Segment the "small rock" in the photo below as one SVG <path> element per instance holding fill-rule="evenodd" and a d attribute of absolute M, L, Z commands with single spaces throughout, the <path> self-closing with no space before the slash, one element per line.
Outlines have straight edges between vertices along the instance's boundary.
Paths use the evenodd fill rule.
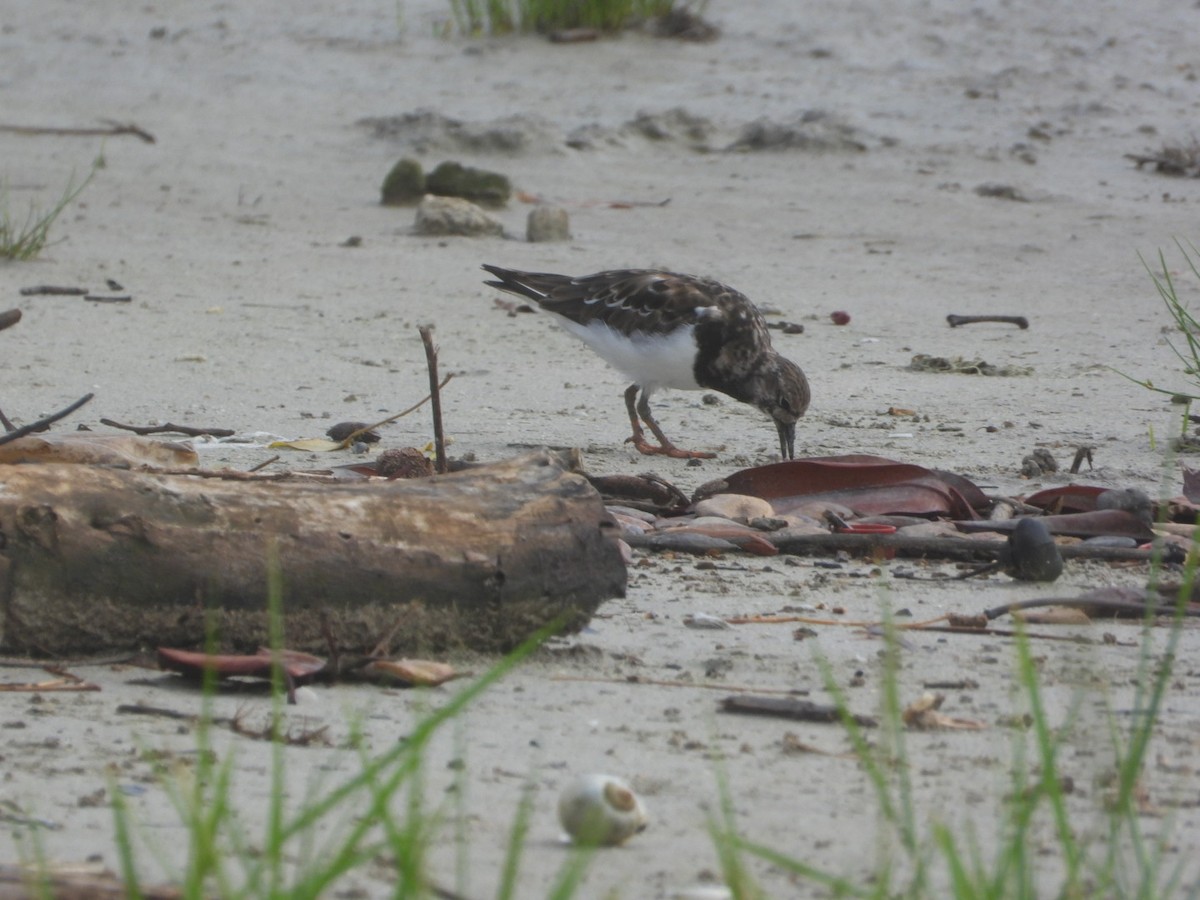
<path fill-rule="evenodd" d="M 398 161 L 385 177 L 381 191 L 381 204 L 386 205 L 409 205 L 417 203 L 426 193 L 425 178 L 420 162 L 410 157 L 405 157 Z"/>
<path fill-rule="evenodd" d="M 465 166 L 455 161 L 446 161 L 439 165 L 425 177 L 425 189 L 428 193 L 442 196 L 462 198 L 477 203 L 489 206 L 503 206 L 512 194 L 511 183 L 505 175 L 496 172 Z"/>
<path fill-rule="evenodd" d="M 569 230 L 569 218 L 566 210 L 560 207 L 539 205 L 532 209 L 527 218 L 527 229 L 526 234 L 528 242 L 545 242 L 569 240 L 571 236 Z"/>
<path fill-rule="evenodd" d="M 415 224 L 415 233 L 425 235 L 498 236 L 503 233 L 503 225 L 475 204 L 461 198 L 426 195 L 418 207 Z"/>
<path fill-rule="evenodd" d="M 1000 561 L 1009 575 L 1017 580 L 1040 582 L 1052 582 L 1061 575 L 1063 568 L 1062 556 L 1052 535 L 1043 522 L 1036 518 L 1020 518 L 1009 537 L 1005 548 L 1000 555 Z"/>
<path fill-rule="evenodd" d="M 770 503 L 760 498 L 746 495 L 730 494 L 717 494 L 695 504 L 694 511 L 697 516 L 713 516 L 746 522 L 753 519 L 774 516 L 774 511 Z"/>

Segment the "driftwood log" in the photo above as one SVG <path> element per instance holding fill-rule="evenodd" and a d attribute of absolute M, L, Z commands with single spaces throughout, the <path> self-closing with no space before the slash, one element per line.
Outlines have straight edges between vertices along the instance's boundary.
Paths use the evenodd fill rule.
<path fill-rule="evenodd" d="M 612 523 L 598 494 L 562 455 L 543 450 L 497 464 L 428 479 L 368 483 L 250 482 L 66 464 L 0 465 L 0 652 L 64 657 L 159 645 L 201 647 L 211 627 L 220 650 L 251 651 L 268 640 L 268 572 L 274 558 L 282 578 L 282 620 L 286 647 L 315 652 L 365 653 L 384 643 L 385 652 L 410 654 L 458 647 L 500 653 L 561 616 L 566 632 L 581 629 L 603 599 L 624 595 L 626 572 Z"/>

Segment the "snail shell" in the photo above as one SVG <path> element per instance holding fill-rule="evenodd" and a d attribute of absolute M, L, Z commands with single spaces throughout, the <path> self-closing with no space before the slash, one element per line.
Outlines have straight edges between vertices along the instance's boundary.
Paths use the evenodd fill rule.
<path fill-rule="evenodd" d="M 631 787 L 623 780 L 615 776 L 600 774 L 584 774 L 575 778 L 563 789 L 558 802 L 558 814 L 561 825 L 575 843 L 591 845 L 619 845 L 646 827 L 647 816 L 640 800 Z"/>

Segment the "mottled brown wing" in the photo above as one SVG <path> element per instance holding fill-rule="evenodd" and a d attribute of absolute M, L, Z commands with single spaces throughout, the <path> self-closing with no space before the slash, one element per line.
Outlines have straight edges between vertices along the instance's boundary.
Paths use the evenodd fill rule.
<path fill-rule="evenodd" d="M 578 277 L 541 273 L 528 273 L 491 266 L 483 267 L 501 279 L 488 284 L 528 297 L 547 310 L 584 325 L 600 318 L 611 327 L 628 332 L 666 333 L 681 324 L 690 324 L 722 315 L 727 305 L 723 298 L 736 297 L 749 304 L 739 293 L 713 280 L 658 270 L 614 270 Z"/>

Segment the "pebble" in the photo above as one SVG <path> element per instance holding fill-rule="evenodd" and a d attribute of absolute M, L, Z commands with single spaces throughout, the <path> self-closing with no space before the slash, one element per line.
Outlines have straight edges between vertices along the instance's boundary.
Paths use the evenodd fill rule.
<path fill-rule="evenodd" d="M 527 217 L 526 234 L 528 242 L 541 242 L 564 241 L 570 239 L 569 220 L 567 211 L 560 207 L 539 205 L 532 209 Z"/>
<path fill-rule="evenodd" d="M 498 236 L 504 232 L 502 224 L 474 203 L 459 198 L 426 195 L 418 206 L 414 228 L 417 234 L 471 236 L 491 235 Z"/>
<path fill-rule="evenodd" d="M 754 496 L 726 493 L 711 496 L 695 504 L 694 511 L 698 516 L 716 516 L 726 519 L 746 522 L 758 518 L 771 517 L 775 515 L 772 505 L 767 501 Z"/>

